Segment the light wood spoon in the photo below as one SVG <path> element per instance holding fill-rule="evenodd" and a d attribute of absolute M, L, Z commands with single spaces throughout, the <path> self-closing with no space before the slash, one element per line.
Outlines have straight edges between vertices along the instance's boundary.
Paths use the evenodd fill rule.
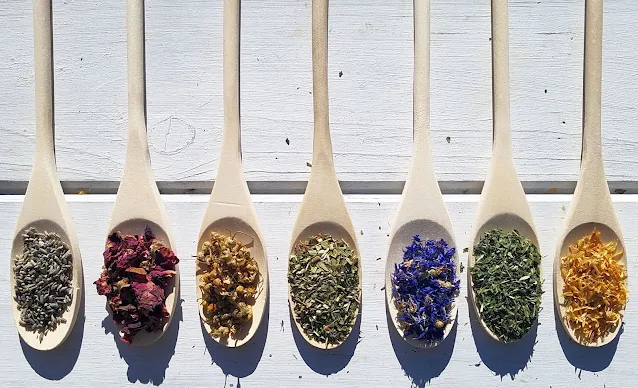
<path fill-rule="evenodd" d="M 118 231 L 123 234 L 140 235 L 144 233 L 146 226 L 150 227 L 156 238 L 162 241 L 167 247 L 172 249 L 172 238 L 165 208 L 160 196 L 152 171 L 146 131 L 145 57 L 144 8 L 144 0 L 127 0 L 127 57 L 128 79 L 128 132 L 125 165 L 122 179 L 118 190 L 109 225 L 109 235 Z M 179 294 L 179 266 L 175 266 L 177 274 L 170 279 L 165 289 L 166 307 L 170 314 L 161 331 L 149 333 L 142 329 L 133 338 L 132 345 L 146 346 L 158 340 L 168 328 L 175 310 L 176 299 Z"/>
<path fill-rule="evenodd" d="M 312 0 L 312 45 L 314 128 L 312 169 L 308 183 L 292 234 L 290 254 L 294 255 L 296 245 L 319 233 L 330 234 L 337 240 L 343 239 L 354 250 L 354 254 L 359 258 L 359 252 L 355 232 L 335 172 L 329 126 L 329 108 L 327 71 L 328 49 L 328 0 Z M 312 346 L 323 349 L 334 349 L 343 343 L 331 344 L 320 343 L 308 337 L 299 324 L 295 312 L 289 284 L 289 306 L 298 330 L 306 341 Z M 357 262 L 359 278 L 359 303 L 361 296 L 361 258 Z M 356 323 L 352 321 L 351 327 Z"/>
<path fill-rule="evenodd" d="M 423 240 L 437 240 L 444 239 L 451 247 L 455 247 L 453 228 L 435 174 L 429 136 L 429 127 L 430 43 L 430 0 L 414 0 L 414 69 L 413 92 L 413 119 L 414 147 L 411 166 L 391 231 L 388 258 L 386 263 L 385 286 L 387 307 L 397 330 L 406 341 L 416 347 L 435 347 L 442 341 L 429 342 L 406 337 L 396 318 L 398 314 L 393 295 L 392 275 L 395 269 L 395 265 L 403 261 L 404 247 L 411 245 L 413 236 L 420 235 Z M 457 305 L 455 300 L 450 313 L 451 321 L 446 325 L 443 341 L 450 333 L 457 315 Z M 458 254 L 454 258 L 458 275 Z"/>
<path fill-rule="evenodd" d="M 13 315 L 20 337 L 31 347 L 38 350 L 52 350 L 62 344 L 69 336 L 75 324 L 81 303 L 83 280 L 82 261 L 74 227 L 58 176 L 56 167 L 54 137 L 53 52 L 52 23 L 52 0 L 34 0 L 34 40 L 36 141 L 34 165 L 20 214 L 18 218 L 12 247 L 10 276 L 12 308 Z M 29 227 L 34 227 L 40 232 L 55 232 L 67 244 L 72 254 L 72 302 L 63 316 L 67 323 L 60 323 L 55 330 L 48 332 L 40 341 L 40 335 L 26 329 L 20 325 L 20 312 L 15 301 L 15 279 L 13 271 L 13 263 L 16 256 L 23 254 L 23 244 L 22 235 Z"/>
<path fill-rule="evenodd" d="M 477 316 L 482 326 L 490 336 L 496 340 L 501 341 L 486 325 L 481 317 L 480 310 L 475 302 L 475 296 L 470 269 L 474 266 L 473 247 L 486 232 L 498 228 L 508 231 L 516 230 L 524 237 L 528 239 L 538 248 L 538 242 L 533 217 L 523 189 L 516 171 L 512 153 L 510 125 L 508 21 L 508 0 L 492 0 L 492 71 L 493 115 L 493 152 L 489 171 L 480 198 L 476 217 L 474 224 L 468 258 L 468 292 Z"/>
<path fill-rule="evenodd" d="M 224 0 L 224 52 L 223 56 L 224 110 L 224 128 L 222 148 L 217 176 L 202 224 L 198 242 L 198 250 L 210 237 L 210 233 L 214 231 L 226 235 L 233 235 L 248 246 L 259 267 L 260 276 L 258 292 L 253 307 L 253 317 L 251 322 L 247 324 L 233 337 L 221 339 L 212 337 L 218 342 L 229 347 L 237 347 L 249 342 L 259 327 L 267 304 L 269 283 L 267 254 L 257 216 L 244 175 L 242 164 L 240 130 L 239 79 L 240 6 L 240 0 Z M 199 302 L 203 297 L 199 286 L 200 278 L 206 268 L 196 263 L 197 296 Z M 210 334 L 211 328 L 205 321 L 201 304 L 198 303 L 202 324 Z"/>
<path fill-rule="evenodd" d="M 565 330 L 574 341 L 587 347 L 600 347 L 613 341 L 620 331 L 621 323 L 617 325 L 612 332 L 592 343 L 582 341 L 565 319 L 564 299 L 562 293 L 564 284 L 560 267 L 561 258 L 567 255 L 570 245 L 575 245 L 580 238 L 591 234 L 594 228 L 601 232 L 601 239 L 606 242 L 618 240 L 618 248 L 624 252 L 618 261 L 627 269 L 627 260 L 621 228 L 615 213 L 604 170 L 601 140 L 602 31 L 603 27 L 603 0 L 585 0 L 585 25 L 583 123 L 581 165 L 580 174 L 570 209 L 565 222 L 562 237 L 559 241 L 554 263 L 554 290 L 555 306 Z"/>

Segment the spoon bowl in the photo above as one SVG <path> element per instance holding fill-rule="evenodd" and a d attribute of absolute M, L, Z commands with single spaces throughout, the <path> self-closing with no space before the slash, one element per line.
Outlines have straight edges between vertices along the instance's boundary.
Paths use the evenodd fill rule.
<path fill-rule="evenodd" d="M 175 310 L 178 293 L 179 283 L 179 276 L 176 275 L 168 279 L 166 287 L 163 288 L 166 298 L 165 304 L 170 317 L 163 324 L 162 330 L 150 333 L 142 330 L 135 334 L 134 339 L 131 344 L 134 346 L 147 346 L 158 340 L 169 327 Z M 123 221 L 112 228 L 108 235 L 119 232 L 124 235 L 143 235 L 147 226 L 151 229 L 156 239 L 161 241 L 167 248 L 172 249 L 168 235 L 162 227 L 151 221 L 137 218 Z M 106 308 L 109 314 L 113 315 L 107 303 Z M 179 274 L 179 263 L 174 270 Z M 119 333 L 122 328 L 120 325 L 116 325 Z"/>
<path fill-rule="evenodd" d="M 454 325 L 458 312 L 458 304 L 456 299 L 452 302 L 452 306 L 450 312 L 451 321 L 446 325 L 442 340 L 430 342 L 415 339 L 404 335 L 404 331 L 396 318 L 398 314 L 398 310 L 395 305 L 393 294 L 392 275 L 395 269 L 395 265 L 403 262 L 403 254 L 405 247 L 410 246 L 412 242 L 413 236 L 418 235 L 424 240 L 433 240 L 437 241 L 443 239 L 447 242 L 449 247 L 456 247 L 453 235 L 448 228 L 434 221 L 425 219 L 417 219 L 404 224 L 395 232 L 391 240 L 386 263 L 385 278 L 385 289 L 386 301 L 388 312 L 396 329 L 409 344 L 418 348 L 432 348 L 437 346 L 448 337 Z M 459 272 L 459 266 L 458 253 L 455 253 L 453 259 L 457 275 Z"/>
<path fill-rule="evenodd" d="M 627 258 L 622 238 L 611 228 L 605 224 L 594 222 L 588 222 L 588 223 L 577 225 L 566 234 L 554 263 L 554 287 L 556 291 L 554 294 L 555 304 L 561 318 L 565 316 L 564 298 L 562 294 L 564 283 L 563 279 L 561 275 L 560 259 L 569 253 L 569 247 L 576 244 L 583 237 L 591 234 L 594 229 L 600 232 L 602 242 L 618 241 L 617 250 L 622 252 L 622 256 L 618 258 L 624 268 L 627 268 Z M 593 342 L 586 344 L 590 347 L 601 347 L 613 341 L 619 333 L 621 326 L 620 321 L 609 333 Z M 568 324 L 565 319 L 560 319 L 564 329 L 572 339 L 580 343 L 585 342 L 577 334 L 575 328 Z M 624 308 L 619 314 L 624 315 Z"/>
<path fill-rule="evenodd" d="M 253 337 L 260 326 L 261 321 L 265 313 L 268 297 L 268 266 L 266 252 L 259 233 L 251 226 L 241 218 L 233 217 L 226 217 L 215 221 L 208 225 L 202 232 L 198 241 L 198 248 L 200 248 L 204 242 L 208 240 L 211 232 L 215 232 L 228 236 L 234 236 L 234 238 L 248 247 L 251 255 L 257 263 L 259 268 L 259 279 L 255 298 L 255 302 L 252 306 L 253 316 L 251 320 L 245 323 L 235 336 L 224 338 L 213 338 L 222 345 L 229 347 L 238 347 L 248 342 Z M 196 262 L 196 292 L 198 301 L 202 300 L 202 292 L 199 286 L 201 277 L 205 272 L 206 266 Z M 205 322 L 202 304 L 198 302 L 198 306 L 202 324 L 209 334 L 212 330 L 209 324 Z"/>
<path fill-rule="evenodd" d="M 502 341 L 485 323 L 481 317 L 480 309 L 475 302 L 475 294 L 471 274 L 469 269 L 475 265 L 476 261 L 473 252 L 473 248 L 487 232 L 496 229 L 501 229 L 507 232 L 518 231 L 522 237 L 527 238 L 534 246 L 539 247 L 538 239 L 533 226 L 527 221 L 517 214 L 511 213 L 503 213 L 495 216 L 487 220 L 478 230 L 471 247 L 469 249 L 467 277 L 468 275 L 468 291 L 469 299 L 479 320 L 480 324 L 490 337 L 498 341 Z M 518 342 L 524 338 L 507 342 L 509 343 Z"/>
<path fill-rule="evenodd" d="M 343 240 L 354 250 L 354 256 L 359 257 L 358 264 L 359 294 L 361 294 L 362 275 L 361 266 L 361 259 L 356 241 L 353 237 L 352 233 L 347 230 L 344 226 L 337 222 L 324 220 L 315 222 L 309 225 L 299 232 L 291 246 L 290 255 L 294 255 L 296 246 L 300 243 L 308 240 L 312 237 L 318 234 L 329 234 L 336 240 Z M 350 330 L 347 337 L 341 342 L 336 344 L 327 344 L 319 342 L 309 337 L 301 327 L 294 312 L 295 304 L 293 301 L 289 285 L 289 301 L 290 309 L 299 332 L 306 341 L 314 347 L 322 349 L 333 349 L 338 347 L 345 342 L 351 333 L 358 315 L 357 313 L 350 325 Z"/>
<path fill-rule="evenodd" d="M 80 305 L 81 293 L 83 285 L 82 263 L 77 252 L 73 252 L 73 245 L 65 229 L 56 222 L 52 220 L 41 219 L 30 222 L 22 228 L 14 237 L 11 254 L 12 260 L 18 255 L 23 254 L 24 250 L 22 235 L 28 229 L 32 227 L 41 233 L 46 232 L 57 234 L 60 238 L 72 251 L 72 276 L 71 280 L 72 294 L 72 300 L 67 310 L 63 313 L 62 317 L 67 322 L 58 324 L 55 330 L 48 333 L 40 341 L 40 335 L 32 331 L 27 331 L 20 323 L 20 311 L 14 298 L 12 296 L 12 308 L 14 319 L 20 336 L 30 347 L 40 350 L 52 350 L 59 346 L 70 334 L 73 328 Z M 12 269 L 10 272 L 10 283 L 12 291 L 15 287 L 15 277 Z"/>

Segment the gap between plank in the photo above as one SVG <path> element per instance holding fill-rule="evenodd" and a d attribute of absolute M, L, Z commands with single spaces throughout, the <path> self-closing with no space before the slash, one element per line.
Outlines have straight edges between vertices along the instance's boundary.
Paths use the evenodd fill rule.
<path fill-rule="evenodd" d="M 344 194 L 391 195 L 401 194 L 405 181 L 340 181 L 341 188 Z M 280 194 L 284 195 L 295 194 L 303 194 L 306 187 L 307 181 L 249 181 L 248 184 L 251 194 Z M 116 194 L 119 185 L 119 181 L 63 181 L 62 186 L 65 194 Z M 214 181 L 158 181 L 158 186 L 161 194 L 210 194 Z M 526 194 L 573 194 L 577 182 L 571 181 L 523 181 L 522 184 Z M 439 181 L 442 193 L 446 195 L 453 194 L 480 194 L 484 181 Z M 28 181 L 0 181 L 0 195 L 25 195 Z M 638 182 L 630 181 L 609 181 L 610 193 L 615 194 L 638 194 Z"/>

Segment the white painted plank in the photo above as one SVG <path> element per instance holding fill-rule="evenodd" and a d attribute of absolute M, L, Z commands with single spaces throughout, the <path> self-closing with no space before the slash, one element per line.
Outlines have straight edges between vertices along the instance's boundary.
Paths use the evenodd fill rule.
<path fill-rule="evenodd" d="M 221 349 L 207 342 L 200 328 L 196 306 L 193 258 L 200 219 L 207 196 L 165 196 L 176 239 L 176 250 L 182 261 L 182 317 L 163 341 L 148 349 L 132 349 L 115 343 L 112 334 L 106 334 L 102 324 L 109 325 L 104 308 L 104 298 L 97 295 L 91 283 L 99 275 L 105 234 L 113 196 L 68 196 L 83 255 L 86 286 L 86 317 L 81 338 L 77 333 L 60 352 L 40 355 L 21 347 L 9 311 L 9 272 L 10 237 L 21 203 L 21 197 L 0 197 L 0 213 L 4 215 L 0 228 L 0 279 L 0 322 L 0 383 L 1 387 L 102 386 L 117 387 L 138 381 L 173 387 L 263 387 L 367 387 L 408 386 L 412 378 L 419 384 L 431 379 L 432 386 L 457 387 L 622 387 L 631 386 L 638 377 L 638 371 L 634 366 L 638 334 L 635 323 L 638 318 L 638 306 L 633 299 L 638 292 L 636 282 L 630 282 L 631 300 L 627 311 L 625 328 L 616 347 L 588 351 L 571 343 L 554 321 L 551 288 L 551 260 L 569 196 L 530 196 L 543 254 L 544 291 L 543 306 L 536 335 L 517 345 L 503 346 L 489 341 L 480 329 L 469 321 L 464 276 L 457 331 L 439 349 L 432 351 L 412 351 L 388 328 L 385 312 L 383 285 L 384 258 L 387 247 L 388 222 L 395 213 L 398 196 L 348 196 L 347 201 L 359 239 L 363 263 L 363 303 L 359 344 L 355 337 L 332 355 L 309 349 L 293 335 L 286 297 L 286 258 L 291 230 L 300 201 L 300 196 L 255 196 L 256 206 L 262 223 L 270 261 L 271 299 L 268 331 L 262 330 L 256 342 L 236 350 Z M 636 256 L 638 249 L 638 195 L 616 196 L 616 208 L 625 233 L 630 274 L 638 271 Z M 461 249 L 467 247 L 477 196 L 448 196 L 446 199 Z"/>
<path fill-rule="evenodd" d="M 337 174 L 344 181 L 402 181 L 406 175 L 411 145 L 412 1 L 348 0 L 331 3 L 329 79 L 331 94 L 331 117 Z M 155 173 L 159 181 L 191 181 L 212 180 L 216 172 L 222 121 L 221 84 L 221 1 L 211 0 L 172 2 L 147 0 L 147 63 L 149 136 Z M 521 178 L 526 181 L 575 181 L 580 150 L 583 8 L 582 0 L 510 1 L 512 122 L 515 157 Z M 126 135 L 125 45 L 125 10 L 121 2 L 89 1 L 54 1 L 57 147 L 61 179 L 68 181 L 118 181 L 121 175 Z M 308 178 L 311 148 L 312 112 L 310 49 L 310 0 L 242 1 L 242 114 L 244 159 L 249 181 L 304 181 Z M 432 2 L 432 134 L 438 179 L 451 182 L 482 181 L 486 173 L 491 141 L 490 31 L 489 1 L 444 0 Z M 635 125 L 638 121 L 636 105 L 638 47 L 633 36 L 638 18 L 638 2 L 629 0 L 605 1 L 603 126 L 605 163 L 610 181 L 638 181 L 638 157 Z M 28 181 L 34 140 L 31 2 L 0 0 L 0 181 Z"/>

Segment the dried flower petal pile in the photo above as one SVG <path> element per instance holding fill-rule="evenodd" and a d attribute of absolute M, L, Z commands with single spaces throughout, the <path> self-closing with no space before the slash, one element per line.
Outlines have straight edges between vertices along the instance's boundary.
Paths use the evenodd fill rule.
<path fill-rule="evenodd" d="M 628 294 L 625 269 L 618 260 L 624 252 L 617 250 L 617 240 L 604 244 L 601 240 L 599 231 L 595 230 L 591 234 L 580 239 L 575 246 L 570 246 L 568 254 L 561 258 L 561 273 L 564 283 L 563 292 L 565 311 L 565 318 L 570 326 L 574 328 L 577 336 L 585 342 L 591 343 L 596 341 L 612 331 L 622 320 L 621 312 L 627 304 Z"/>
<path fill-rule="evenodd" d="M 216 338 L 235 336 L 245 324 L 253 318 L 252 306 L 255 302 L 255 297 L 259 279 L 259 268 L 248 247 L 232 236 L 228 237 L 218 233 L 212 232 L 208 241 L 203 242 L 201 249 L 197 256 L 198 262 L 203 271 L 199 286 L 202 293 L 202 311 L 206 322 L 211 328 L 210 335 Z"/>
<path fill-rule="evenodd" d="M 402 262 L 395 265 L 395 269 L 392 275 L 392 279 L 394 303 L 398 310 L 397 318 L 405 336 L 428 342 L 438 341 L 443 339 L 446 326 L 451 323 L 450 313 L 453 306 L 454 297 L 458 294 L 460 282 L 457 278 L 453 258 L 455 254 L 455 248 L 448 248 L 447 242 L 442 239 L 438 241 L 430 240 L 422 241 L 417 234 L 413 239 L 412 244 L 405 248 Z"/>
<path fill-rule="evenodd" d="M 358 258 L 351 247 L 343 240 L 337 240 L 326 234 L 318 234 L 305 241 L 299 243 L 294 250 L 294 254 L 290 256 L 288 271 L 288 279 L 295 316 L 299 325 L 308 337 L 322 344 L 338 344 L 344 341 L 350 333 L 356 318 L 360 298 Z"/>
<path fill-rule="evenodd" d="M 498 228 L 485 233 L 474 247 L 473 252 L 476 261 L 474 266 L 470 269 L 476 305 L 484 323 L 495 335 L 505 342 L 519 340 L 531 329 L 539 314 L 541 307 L 542 285 L 540 270 L 541 257 L 537 247 L 528 239 L 523 236 L 517 231 L 505 231 Z"/>
<path fill-rule="evenodd" d="M 15 282 L 15 292 L 14 299 L 20 312 L 20 323 L 26 330 L 40 333 L 40 340 L 49 331 L 54 330 L 58 324 L 67 322 L 62 316 L 72 301 L 71 289 L 72 265 L 72 254 L 68 247 L 56 233 L 40 233 L 34 228 L 30 228 L 22 234 L 23 244 L 23 253 L 15 258 L 13 265 L 13 270 Z"/>
<path fill-rule="evenodd" d="M 179 261 L 174 252 L 164 245 L 160 240 L 156 239 L 151 229 L 147 227 L 143 235 L 123 235 L 119 232 L 111 234 L 108 238 L 107 247 L 103 254 L 104 260 L 103 271 L 99 279 L 94 282 L 100 295 L 106 295 L 108 303 L 114 322 L 120 328 L 122 341 L 129 344 L 133 341 L 134 336 L 141 330 L 152 332 L 161 330 L 169 313 L 165 305 L 166 297 L 165 292 L 169 279 L 176 275 L 175 267 Z"/>

